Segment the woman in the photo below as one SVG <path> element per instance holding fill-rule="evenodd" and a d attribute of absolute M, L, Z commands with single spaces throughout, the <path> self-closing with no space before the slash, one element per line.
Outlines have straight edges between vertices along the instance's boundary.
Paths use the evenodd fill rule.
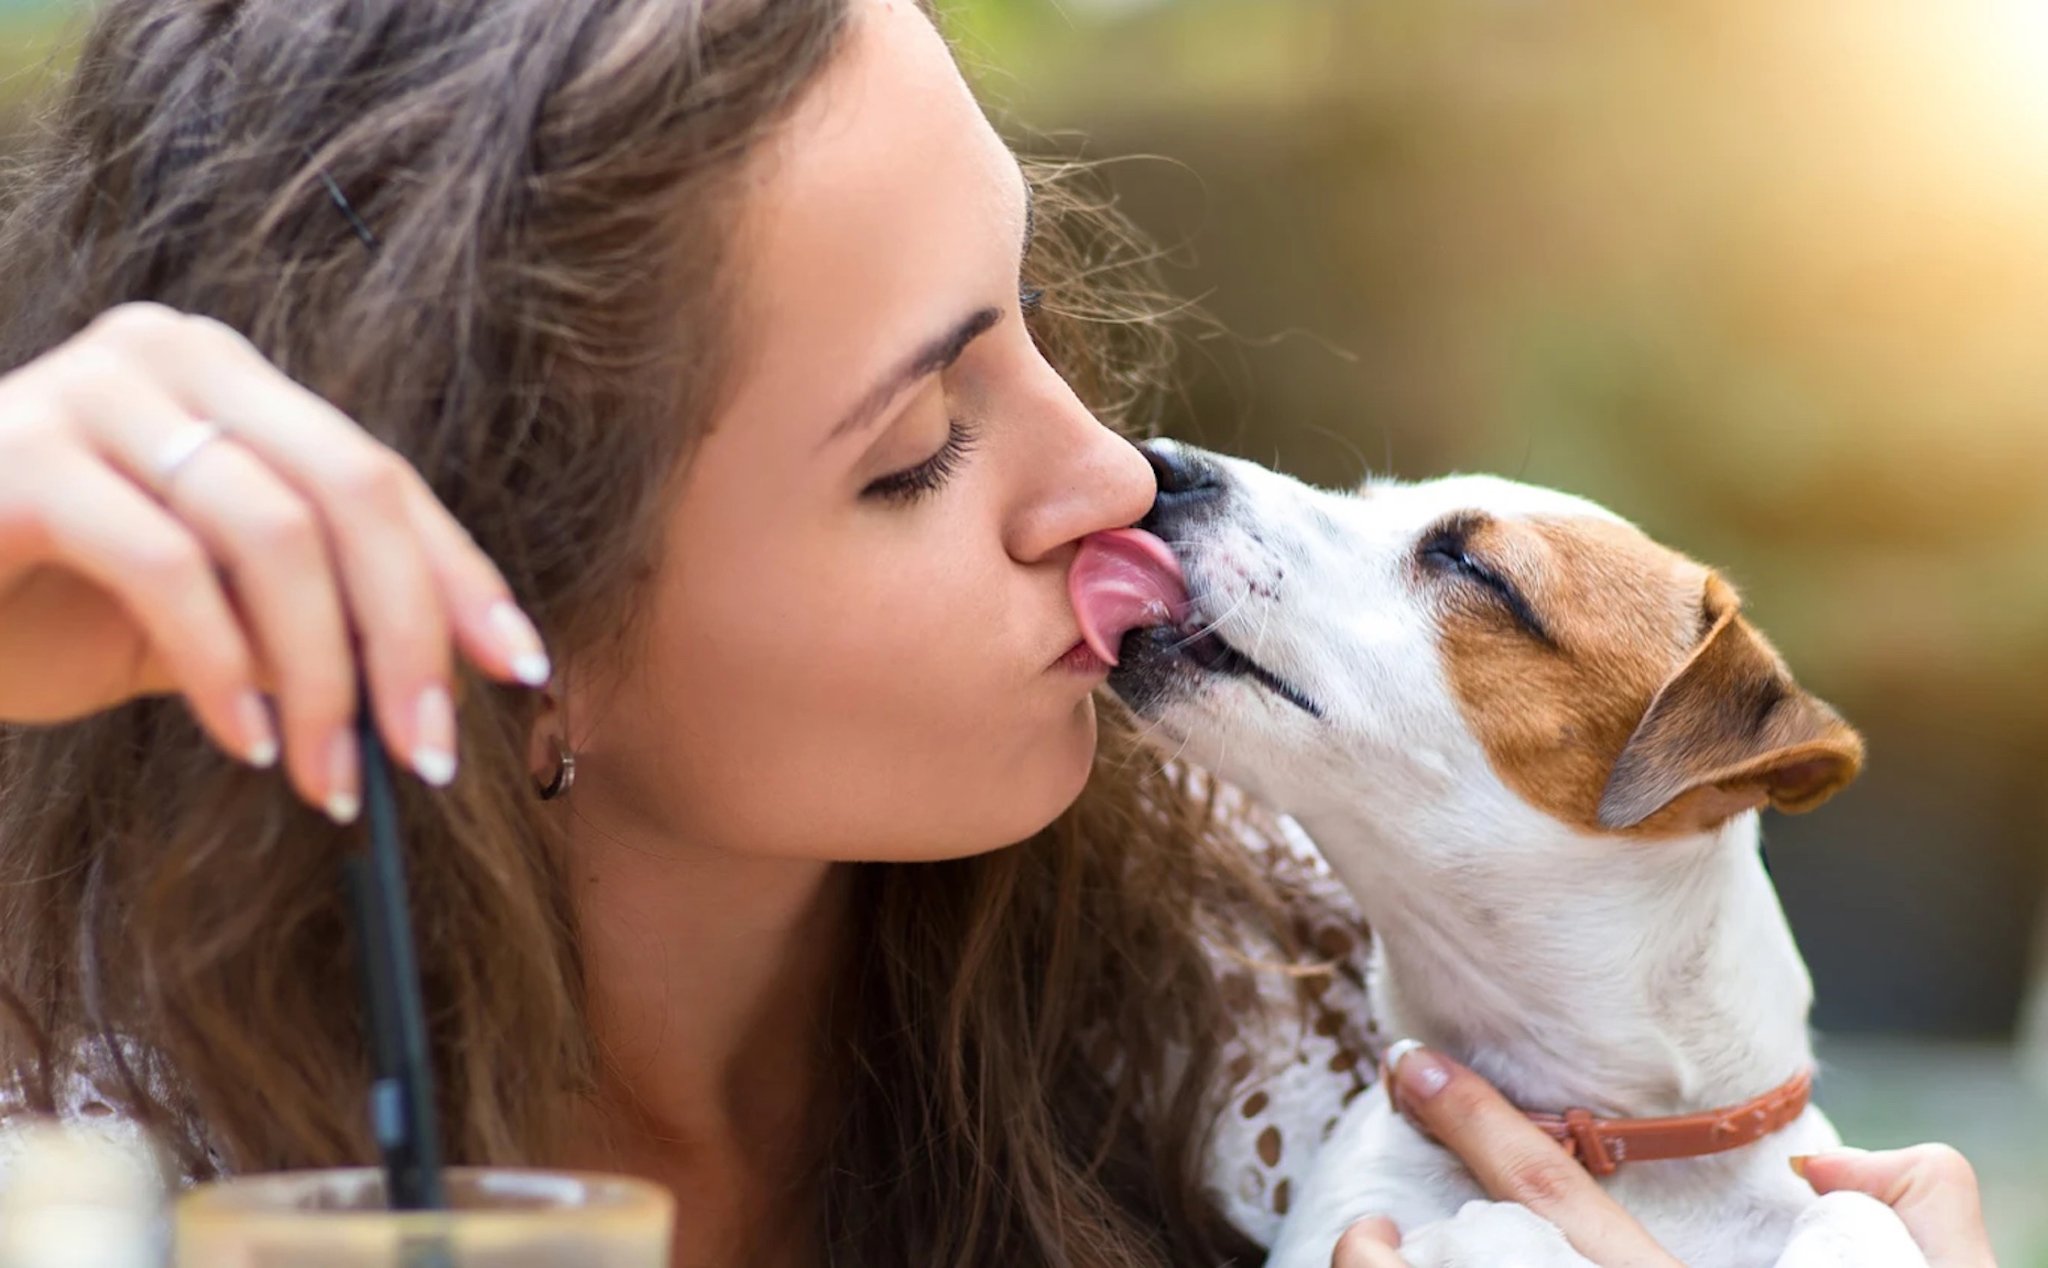
<path fill-rule="evenodd" d="M 192 1174 L 365 1159 L 364 1050 L 333 867 L 359 807 L 352 647 L 392 751 L 420 777 L 401 790 L 447 1134 L 460 1161 L 604 1166 L 664 1182 L 680 1200 L 677 1263 L 1249 1263 L 1287 1203 L 1285 1183 L 1223 1191 L 1243 1123 L 1288 1108 L 1250 1148 L 1296 1158 L 1359 1077 L 1345 973 L 1239 967 L 1350 951 L 1346 910 L 1251 811 L 1161 771 L 1096 693 L 1105 667 L 1077 654 L 1065 574 L 1080 538 L 1137 520 L 1154 491 L 1143 458 L 1097 417 L 1127 415 L 1150 367 L 1150 329 L 1095 285 L 1120 259 L 1083 231 L 1101 216 L 1018 163 L 981 116 L 927 15 L 906 0 L 115 0 L 102 8 L 6 246 L 13 301 L 0 415 L 0 716 L 19 724 L 5 742 L 0 954 L 13 1012 L 6 1057 L 20 1096 L 45 1111 L 97 1097 L 164 1134 Z M 1426 1122 L 1509 1198 L 1533 1201 L 1604 1264 L 1657 1262 L 1648 1240 L 1490 1092 L 1424 1053 L 1400 1069 Z M 1971 1184 L 1954 1176 L 1927 1244 L 1975 1246 Z M 1393 1263 L 1390 1232 L 1365 1225 L 1338 1262 Z M 1319 1083 L 1284 1073 L 1318 1041 Z"/>

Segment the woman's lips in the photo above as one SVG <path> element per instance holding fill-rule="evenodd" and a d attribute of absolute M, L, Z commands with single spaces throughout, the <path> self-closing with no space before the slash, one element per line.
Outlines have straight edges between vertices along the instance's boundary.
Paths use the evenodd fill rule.
<path fill-rule="evenodd" d="M 1138 529 L 1118 529 L 1091 534 L 1082 541 L 1069 573 L 1069 593 L 1084 645 L 1106 665 L 1118 664 L 1118 645 L 1129 630 L 1160 625 L 1178 625 L 1186 620 L 1189 604 L 1185 578 L 1170 548 L 1156 536 Z"/>

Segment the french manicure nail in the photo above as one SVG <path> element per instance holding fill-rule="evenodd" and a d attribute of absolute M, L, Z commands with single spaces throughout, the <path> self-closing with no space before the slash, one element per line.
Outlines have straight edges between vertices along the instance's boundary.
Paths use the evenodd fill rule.
<path fill-rule="evenodd" d="M 538 633 L 528 618 L 509 600 L 499 600 L 489 611 L 488 618 L 502 644 L 511 654 L 511 666 L 516 677 L 525 685 L 537 687 L 545 684 L 551 675 L 552 667 Z"/>
<path fill-rule="evenodd" d="M 269 768 L 275 764 L 279 755 L 279 743 L 266 706 L 260 693 L 251 689 L 243 692 L 236 702 L 237 715 L 246 743 L 244 758 L 251 765 L 258 768 Z"/>
<path fill-rule="evenodd" d="M 1410 1103 L 1431 1099 L 1447 1087 L 1451 1079 L 1450 1071 L 1441 1058 L 1418 1041 L 1410 1039 L 1401 1041 L 1390 1048 L 1387 1054 L 1388 1066 L 1403 1098 Z"/>
<path fill-rule="evenodd" d="M 412 752 L 412 765 L 423 780 L 437 787 L 445 787 L 453 780 L 456 768 L 455 750 L 455 722 L 452 702 L 446 689 L 435 683 L 420 692 L 416 704 L 416 734 Z"/>
<path fill-rule="evenodd" d="M 359 758 L 357 742 L 351 727 L 345 725 L 336 731 L 330 743 L 328 770 L 330 790 L 324 804 L 325 813 L 338 824 L 349 824 L 355 820 L 360 808 L 360 800 L 357 788 Z"/>

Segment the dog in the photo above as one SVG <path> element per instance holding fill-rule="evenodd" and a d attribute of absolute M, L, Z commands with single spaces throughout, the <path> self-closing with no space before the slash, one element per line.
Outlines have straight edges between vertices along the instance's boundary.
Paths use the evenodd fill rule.
<path fill-rule="evenodd" d="M 1552 1130 L 1672 1255 L 1695 1268 L 1909 1268 L 1926 1262 L 1890 1208 L 1856 1193 L 1816 1196 L 1787 1161 L 1840 1144 L 1834 1128 L 1806 1099 L 1812 987 L 1760 858 L 1758 810 L 1811 810 L 1859 773 L 1863 742 L 1835 711 L 1797 685 L 1728 582 L 1588 500 L 1490 477 L 1371 482 L 1351 493 L 1324 492 L 1253 464 L 1160 440 L 1145 445 L 1161 491 L 1140 528 L 1085 541 L 1072 572 L 1085 636 L 1112 665 L 1110 686 L 1167 750 L 1236 784 L 1305 827 L 1374 929 L 1373 988 L 1381 1034 L 1410 1036 L 1465 1062 Z M 1326 1268 L 1346 1226 L 1368 1213 L 1392 1217 L 1413 1267 L 1588 1265 L 1559 1231 L 1523 1206 L 1491 1202 L 1457 1160 L 1376 1094 L 1355 1099 L 1320 1151 L 1271 1252 L 1270 1268 Z"/>

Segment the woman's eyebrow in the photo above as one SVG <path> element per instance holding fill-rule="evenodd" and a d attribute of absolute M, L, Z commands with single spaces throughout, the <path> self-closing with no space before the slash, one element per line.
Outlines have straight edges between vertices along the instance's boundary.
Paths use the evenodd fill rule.
<path fill-rule="evenodd" d="M 957 361 L 971 342 L 996 324 L 1003 314 L 992 306 L 973 312 L 945 334 L 927 343 L 903 362 L 874 387 L 835 425 L 822 442 L 822 446 L 874 422 L 886 405 L 907 386 L 931 374 L 943 371 Z"/>
<path fill-rule="evenodd" d="M 946 333 L 921 347 L 861 398 L 819 443 L 821 448 L 850 433 L 872 424 L 887 404 L 907 386 L 931 374 L 941 372 L 957 361 L 971 342 L 999 322 L 1003 313 L 997 308 L 984 308 L 969 315 Z M 1023 183 L 1025 210 L 1021 254 L 1028 256 L 1036 231 L 1035 195 L 1027 176 Z"/>

